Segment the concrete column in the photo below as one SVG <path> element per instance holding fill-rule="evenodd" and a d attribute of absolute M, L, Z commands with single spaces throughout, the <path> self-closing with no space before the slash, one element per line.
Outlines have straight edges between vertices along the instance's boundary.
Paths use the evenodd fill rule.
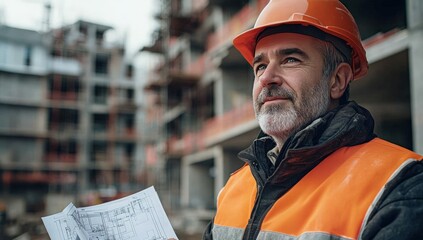
<path fill-rule="evenodd" d="M 407 13 L 408 29 L 410 34 L 409 61 L 410 66 L 411 104 L 412 120 L 413 138 L 414 150 L 422 155 L 423 151 L 423 81 L 423 7 L 423 1 L 419 0 L 407 0 Z"/>
<path fill-rule="evenodd" d="M 216 115 L 219 116 L 223 115 L 224 111 L 224 94 L 226 93 L 224 89 L 223 82 L 223 78 L 221 70 L 216 70 L 216 79 L 215 83 L 214 88 L 215 109 L 214 110 Z"/>
<path fill-rule="evenodd" d="M 79 157 L 78 155 L 80 169 L 78 173 L 78 191 L 83 192 L 89 188 L 89 182 L 88 171 L 87 167 L 90 163 L 91 141 L 92 128 L 91 123 L 91 103 L 93 83 L 92 78 L 94 77 L 93 70 L 93 59 L 95 55 L 95 49 L 91 48 L 88 48 L 88 52 L 84 56 L 84 63 L 82 63 L 83 73 L 80 77 L 81 77 L 81 82 L 83 86 L 80 94 L 82 99 L 79 101 L 83 101 L 79 108 L 79 128 L 80 132 L 78 140 L 79 150 Z"/>

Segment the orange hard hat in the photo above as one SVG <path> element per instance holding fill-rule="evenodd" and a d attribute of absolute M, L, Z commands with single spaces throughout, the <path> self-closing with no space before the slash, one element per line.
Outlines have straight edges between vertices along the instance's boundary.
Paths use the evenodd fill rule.
<path fill-rule="evenodd" d="M 339 41 L 344 43 L 342 45 L 347 46 L 350 50 L 347 57 L 350 61 L 354 75 L 354 79 L 358 79 L 366 74 L 368 69 L 368 64 L 358 28 L 353 17 L 346 7 L 338 0 L 270 0 L 258 17 L 253 28 L 242 33 L 233 39 L 233 43 L 235 47 L 251 65 L 254 57 L 255 48 L 259 35 L 265 30 L 286 26 L 285 32 L 296 32 L 292 29 L 300 27 L 318 29 L 317 31 L 324 35 L 328 36 L 324 40 L 332 42 L 338 50 Z M 315 36 L 314 32 L 306 35 Z M 331 41 L 335 39 L 338 41 Z M 345 51 L 340 52 L 345 53 Z"/>

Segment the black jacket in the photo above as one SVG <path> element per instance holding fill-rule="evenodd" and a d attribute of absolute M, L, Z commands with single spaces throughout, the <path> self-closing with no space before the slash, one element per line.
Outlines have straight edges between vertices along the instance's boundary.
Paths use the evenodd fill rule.
<path fill-rule="evenodd" d="M 351 102 L 330 112 L 317 119 L 289 138 L 285 143 L 274 166 L 267 158 L 267 152 L 275 146 L 274 141 L 262 132 L 250 147 L 240 152 L 238 156 L 250 166 L 259 188 L 263 187 L 265 182 L 269 186 L 267 192 L 270 197 L 276 199 L 282 196 L 304 176 L 327 156 L 341 147 L 357 145 L 368 141 L 376 137 L 373 132 L 374 122 L 369 112 L 355 103 Z M 364 230 L 363 239 L 423 239 L 423 162 L 415 162 L 402 170 L 398 176 L 388 184 L 388 188 L 375 207 Z M 255 214 L 251 217 L 244 233 L 244 239 L 256 239 L 262 219 L 273 202 L 266 204 L 256 205 L 254 210 Z M 211 221 L 202 239 L 213 239 L 211 231 L 213 224 Z"/>

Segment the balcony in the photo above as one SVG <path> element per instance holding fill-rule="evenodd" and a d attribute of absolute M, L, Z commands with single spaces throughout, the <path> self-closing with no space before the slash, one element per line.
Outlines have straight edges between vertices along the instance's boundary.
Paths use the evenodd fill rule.
<path fill-rule="evenodd" d="M 200 25 L 206 16 L 204 13 L 208 4 L 208 0 L 193 0 L 191 4 L 192 4 L 192 9 L 188 12 L 183 13 L 178 9 L 172 9 L 172 12 L 170 13 L 169 20 L 170 25 L 169 27 L 171 36 L 176 36 L 178 37 L 186 33 L 191 33 L 195 31 Z"/>
<path fill-rule="evenodd" d="M 144 86 L 144 90 L 149 91 L 158 91 L 164 87 L 165 85 L 166 87 L 166 81 L 165 81 L 163 72 L 164 70 L 164 62 L 162 62 L 158 64 L 149 72 L 147 79 L 148 79 L 145 85 Z"/>
<path fill-rule="evenodd" d="M 169 30 L 170 28 L 170 34 L 173 36 L 180 36 L 184 34 L 185 33 L 192 33 L 194 30 L 198 28 L 200 22 L 198 17 L 194 16 L 188 16 L 176 15 L 176 14 L 170 16 L 170 25 Z"/>
<path fill-rule="evenodd" d="M 133 112 L 137 109 L 137 105 L 135 104 L 133 100 L 123 99 L 119 99 L 114 103 L 113 107 L 117 109 L 117 111 L 122 112 Z"/>
<path fill-rule="evenodd" d="M 220 116 L 218 116 L 212 119 L 208 120 L 203 128 L 204 133 L 204 138 L 207 140 L 213 139 L 228 133 L 232 129 L 238 126 L 242 126 L 244 124 L 254 121 L 255 123 L 255 113 L 254 115 L 253 105 L 251 101 L 246 101 L 243 105 L 228 112 Z"/>
<path fill-rule="evenodd" d="M 211 119 L 206 122 L 201 130 L 197 132 L 189 132 L 180 138 L 174 137 L 169 138 L 167 142 L 167 153 L 175 155 L 188 154 L 199 150 L 203 150 L 207 147 L 209 147 L 219 142 L 230 142 L 230 139 L 243 134 L 251 132 L 251 130 L 258 129 L 258 124 L 255 119 L 255 116 L 251 101 L 248 101 L 239 107 L 220 116 Z M 249 142 L 253 138 L 247 138 Z M 257 133 L 253 132 L 253 136 Z"/>
<path fill-rule="evenodd" d="M 60 140 L 76 139 L 80 133 L 81 133 L 79 128 L 78 123 L 68 123 L 60 122 L 54 121 L 56 122 L 50 122 L 48 128 L 49 133 L 49 137 L 53 139 Z"/>
<path fill-rule="evenodd" d="M 76 154 L 59 153 L 49 152 L 51 153 L 46 153 L 45 157 L 45 161 L 48 162 L 54 162 L 71 163 L 75 163 L 77 162 L 77 158 Z"/>
<path fill-rule="evenodd" d="M 185 134 L 182 138 L 175 137 L 175 136 L 171 137 L 167 140 L 166 145 L 167 149 L 166 150 L 169 155 L 177 156 L 181 156 L 184 154 L 188 154 L 205 148 L 205 147 L 202 140 L 202 136 L 201 132 L 190 132 Z"/>
<path fill-rule="evenodd" d="M 47 74 L 48 70 L 45 66 L 37 65 L 39 66 L 27 66 L 25 65 L 15 64 L 1 63 L 0 66 L 0 71 L 10 72 L 12 73 L 21 74 L 25 74 L 39 76 L 43 76 Z"/>
<path fill-rule="evenodd" d="M 51 60 L 50 65 L 50 69 L 49 69 L 51 73 L 67 75 L 72 76 L 77 76 L 81 75 L 82 71 L 81 67 L 79 63 L 76 59 L 65 58 L 59 57 L 53 57 Z"/>
<path fill-rule="evenodd" d="M 168 75 L 168 82 L 166 82 L 163 75 L 160 71 L 163 71 L 163 66 L 157 66 L 156 69 L 151 72 L 150 73 L 149 79 L 145 86 L 144 85 L 144 90 L 158 91 L 164 87 L 173 88 L 171 87 L 191 86 L 195 85 L 198 81 L 203 73 L 205 65 L 205 57 L 201 57 L 193 62 L 184 69 L 182 70 L 177 68 L 173 68 L 169 70 Z"/>
<path fill-rule="evenodd" d="M 46 138 L 48 137 L 48 133 L 46 130 L 42 129 L 36 127 L 31 129 L 19 129 L 15 127 L 6 127 L 0 126 L 0 136 L 16 137 L 27 138 Z"/>
<path fill-rule="evenodd" d="M 66 101 L 70 101 L 74 102 L 78 101 L 78 97 L 79 93 L 77 92 L 70 92 L 52 91 L 54 92 L 50 92 L 49 97 L 50 100 Z"/>
<path fill-rule="evenodd" d="M 184 70 L 187 74 L 188 75 L 200 77 L 203 75 L 208 67 L 207 56 L 206 54 L 203 54 L 195 60 L 193 61 L 184 68 Z"/>
<path fill-rule="evenodd" d="M 30 184 L 75 184 L 77 180 L 76 175 L 71 173 L 65 173 L 43 172 L 39 171 L 31 172 L 21 172 L 17 173 L 9 171 L 6 171 L 2 176 L 3 182 L 7 185 L 14 183 L 23 184 L 21 183 Z"/>
<path fill-rule="evenodd" d="M 207 42 L 207 50 L 212 51 L 223 46 L 227 44 L 231 44 L 233 38 L 237 35 L 244 31 L 249 27 L 254 25 L 255 20 L 268 1 L 266 0 L 258 0 L 256 5 L 249 4 L 245 6 L 236 14 L 224 25 L 220 28 L 213 34 L 208 37 Z"/>

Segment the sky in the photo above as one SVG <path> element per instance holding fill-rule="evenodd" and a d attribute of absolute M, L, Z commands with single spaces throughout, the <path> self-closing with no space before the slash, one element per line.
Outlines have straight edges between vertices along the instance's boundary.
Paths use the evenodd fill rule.
<path fill-rule="evenodd" d="M 127 50 L 127 57 L 131 58 L 143 46 L 150 45 L 152 41 L 151 33 L 158 27 L 158 23 L 154 20 L 154 16 L 159 10 L 159 0 L 0 0 L 0 23 L 13 27 L 29 29 L 41 31 L 46 27 L 46 15 L 45 4 L 49 2 L 52 6 L 50 16 L 50 27 L 55 28 L 73 23 L 80 19 L 114 27 L 114 30 L 105 37 L 112 40 L 119 40 L 124 42 Z"/>

